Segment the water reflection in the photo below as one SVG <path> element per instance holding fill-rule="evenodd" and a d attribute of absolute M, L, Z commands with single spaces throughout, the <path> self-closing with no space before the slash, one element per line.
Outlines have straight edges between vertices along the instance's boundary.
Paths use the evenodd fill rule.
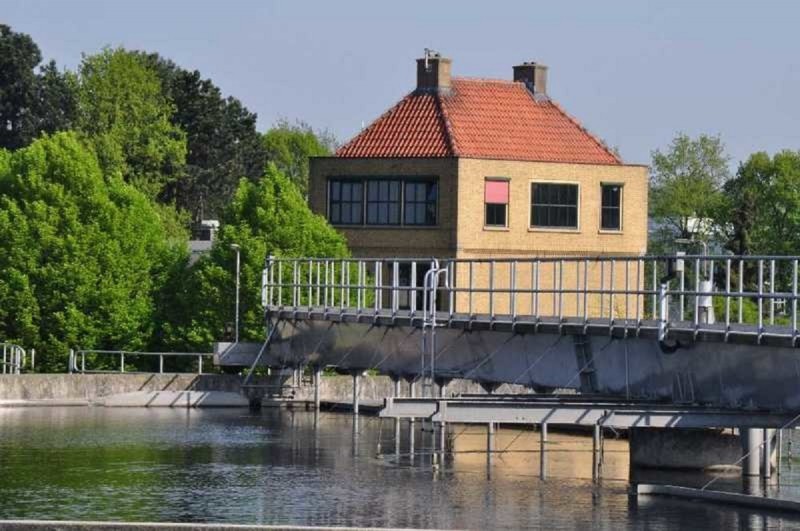
<path fill-rule="evenodd" d="M 0 518 L 63 518 L 147 521 L 201 521 L 286 524 L 460 528 L 641 529 L 712 528 L 762 529 L 766 526 L 793 527 L 800 522 L 719 506 L 665 499 L 638 500 L 627 496 L 627 446 L 624 440 L 606 439 L 602 483 L 591 483 L 591 438 L 550 431 L 548 439 L 548 480 L 539 479 L 539 434 L 530 430 L 497 429 L 494 455 L 487 475 L 486 427 L 448 426 L 448 444 L 454 451 L 432 471 L 430 453 L 436 434 L 422 433 L 419 421 L 410 434 L 408 423 L 402 423 L 399 453 L 394 450 L 394 427 L 375 418 L 361 417 L 355 423 L 351 414 L 302 412 L 273 409 L 254 414 L 243 410 L 196 410 L 73 408 L 0 409 Z M 796 495 L 797 476 L 784 470 L 780 495 Z M 412 441 L 417 452 L 429 450 L 426 457 L 409 458 Z M 697 484 L 708 475 L 682 475 Z M 726 488 L 741 480 L 737 478 L 719 480 Z M 384 456 L 376 457 L 379 443 Z"/>

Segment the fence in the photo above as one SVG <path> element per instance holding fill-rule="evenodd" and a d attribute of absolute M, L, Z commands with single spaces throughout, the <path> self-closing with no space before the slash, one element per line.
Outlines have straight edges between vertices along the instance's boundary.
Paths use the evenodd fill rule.
<path fill-rule="evenodd" d="M 426 259 L 408 258 L 362 259 L 270 258 L 262 274 L 262 303 L 268 311 L 298 311 L 361 316 L 389 317 L 403 316 L 423 318 L 423 309 L 429 303 L 440 319 L 465 319 L 518 324 L 548 321 L 579 321 L 590 327 L 596 325 L 630 328 L 656 328 L 661 336 L 674 329 L 718 332 L 756 335 L 759 341 L 764 337 L 789 338 L 797 344 L 798 257 L 760 256 L 700 256 L 568 257 L 480 259 Z M 424 286 L 425 273 L 434 269 L 442 273 L 436 285 Z"/>
<path fill-rule="evenodd" d="M 20 374 L 27 365 L 31 371 L 35 366 L 35 351 L 31 350 L 30 355 L 25 349 L 18 345 L 12 343 L 0 342 L 0 348 L 2 351 L 2 374 Z"/>
<path fill-rule="evenodd" d="M 158 373 L 164 373 L 164 364 L 165 358 L 195 358 L 197 362 L 196 369 L 197 374 L 203 374 L 203 357 L 213 357 L 213 353 L 160 352 L 123 351 L 117 350 L 77 350 L 69 349 L 68 372 L 85 374 L 92 373 L 126 373 L 149 372 L 154 371 L 144 371 L 130 370 L 126 368 L 126 363 L 130 363 L 132 359 L 158 357 Z M 109 369 L 87 368 L 87 356 L 90 364 L 103 356 L 117 357 L 117 369 Z M 191 372 L 189 371 L 167 371 L 171 372 Z"/>

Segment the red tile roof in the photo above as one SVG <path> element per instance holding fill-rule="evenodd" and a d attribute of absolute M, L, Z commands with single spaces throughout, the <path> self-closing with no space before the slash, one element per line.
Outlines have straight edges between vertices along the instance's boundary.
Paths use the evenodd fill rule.
<path fill-rule="evenodd" d="M 371 158 L 376 157 L 460 157 L 534 161 L 611 164 L 621 164 L 622 160 L 552 100 L 533 96 L 524 83 L 498 80 L 454 78 L 450 93 L 412 92 L 336 152 L 337 157 Z"/>

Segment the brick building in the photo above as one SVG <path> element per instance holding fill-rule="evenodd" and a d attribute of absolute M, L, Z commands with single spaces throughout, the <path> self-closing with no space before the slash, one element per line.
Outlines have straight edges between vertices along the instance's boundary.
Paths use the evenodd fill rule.
<path fill-rule="evenodd" d="M 645 253 L 647 245 L 647 167 L 622 163 L 621 159 L 550 98 L 547 91 L 547 66 L 530 62 L 513 67 L 513 78 L 508 80 L 451 77 L 451 60 L 435 54 L 417 60 L 417 87 L 331 156 L 311 159 L 310 198 L 311 209 L 323 215 L 346 236 L 355 257 L 427 257 L 480 258 L 591 255 L 637 256 Z"/>

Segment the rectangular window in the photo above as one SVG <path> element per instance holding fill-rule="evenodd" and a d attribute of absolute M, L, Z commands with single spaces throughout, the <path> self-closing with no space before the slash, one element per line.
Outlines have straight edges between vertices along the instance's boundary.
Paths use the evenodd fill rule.
<path fill-rule="evenodd" d="M 329 220 L 332 224 L 343 225 L 355 225 L 362 224 L 363 220 L 363 185 L 360 181 L 346 180 L 330 180 Z"/>
<path fill-rule="evenodd" d="M 400 225 L 401 185 L 400 181 L 392 180 L 368 180 L 367 185 L 367 218 L 366 223 L 369 225 Z"/>
<path fill-rule="evenodd" d="M 405 225 L 425 225 L 429 226 L 436 225 L 437 220 L 438 187 L 436 181 L 406 181 L 404 192 L 404 219 L 403 221 Z"/>
<path fill-rule="evenodd" d="M 507 227 L 507 219 L 509 196 L 509 183 L 507 180 L 487 179 L 485 182 L 485 226 L 498 227 Z"/>
<path fill-rule="evenodd" d="M 601 184 L 602 199 L 601 206 L 601 230 L 621 230 L 621 202 L 622 186 L 615 184 Z"/>
<path fill-rule="evenodd" d="M 565 228 L 578 229 L 578 184 L 532 183 L 531 226 L 543 228 Z"/>

